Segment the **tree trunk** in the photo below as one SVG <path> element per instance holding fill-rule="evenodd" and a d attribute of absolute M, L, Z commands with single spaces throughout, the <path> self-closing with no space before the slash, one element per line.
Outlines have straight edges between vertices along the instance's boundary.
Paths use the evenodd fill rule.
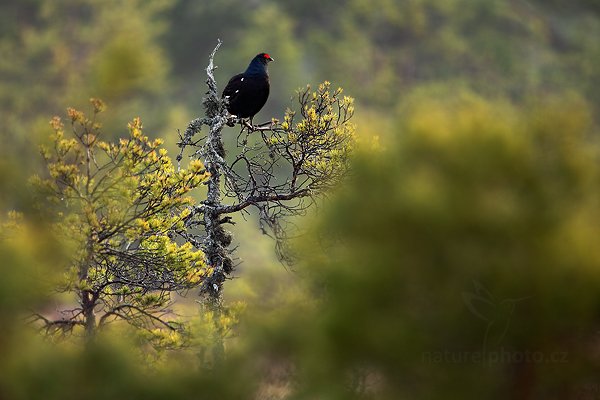
<path fill-rule="evenodd" d="M 80 302 L 84 319 L 85 337 L 87 343 L 95 336 L 96 326 L 96 317 L 94 309 L 96 304 L 97 299 L 93 292 L 87 289 L 80 290 Z M 94 247 L 93 234 L 88 240 L 86 248 L 87 253 L 84 262 L 80 265 L 79 276 L 79 284 L 87 285 L 89 269 L 92 262 Z"/>
<path fill-rule="evenodd" d="M 82 311 L 84 316 L 84 320 L 85 334 L 86 341 L 91 341 L 95 335 L 96 329 L 96 317 L 94 309 L 95 307 L 95 298 L 92 292 L 84 289 L 81 293 L 81 297 Z"/>
<path fill-rule="evenodd" d="M 222 228 L 220 210 L 223 205 L 221 201 L 221 183 L 222 171 L 225 165 L 225 151 L 221 134 L 223 128 L 227 122 L 228 113 L 224 104 L 219 95 L 214 74 L 213 58 L 220 45 L 220 40 L 210 57 L 207 69 L 207 83 L 209 90 L 203 101 L 206 112 L 206 123 L 210 129 L 202 153 L 203 161 L 206 169 L 210 174 L 207 186 L 208 190 L 207 198 L 203 203 L 203 219 L 206 235 L 203 245 L 203 249 L 208 263 L 213 269 L 212 275 L 207 278 L 201 290 L 201 295 L 206 295 L 208 303 L 213 303 L 215 310 L 220 306 L 222 287 L 227 275 L 232 271 L 228 248 L 231 241 L 231 235 Z"/>
<path fill-rule="evenodd" d="M 209 91 L 203 101 L 206 112 L 206 120 L 209 130 L 202 154 L 205 167 L 210 176 L 207 185 L 207 197 L 203 205 L 203 220 L 206 235 L 203 244 L 203 249 L 207 262 L 212 267 L 213 272 L 205 281 L 199 294 L 204 297 L 205 306 L 212 313 L 216 330 L 211 351 L 213 362 L 218 363 L 224 359 L 225 353 L 223 338 L 220 328 L 220 316 L 222 312 L 222 288 L 227 275 L 231 272 L 231 261 L 227 247 L 231 242 L 231 235 L 225 231 L 221 224 L 221 215 L 218 210 L 222 207 L 221 201 L 221 184 L 222 170 L 225 164 L 225 151 L 222 139 L 221 132 L 227 121 L 228 114 L 223 102 L 219 96 L 215 79 L 213 62 L 214 56 L 221 43 L 220 40 L 210 57 L 207 69 Z"/>

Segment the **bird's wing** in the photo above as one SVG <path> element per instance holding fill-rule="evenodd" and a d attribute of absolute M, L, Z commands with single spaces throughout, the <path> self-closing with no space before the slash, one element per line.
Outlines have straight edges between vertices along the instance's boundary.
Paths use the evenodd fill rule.
<path fill-rule="evenodd" d="M 222 97 L 228 97 L 230 102 L 235 98 L 242 84 L 243 80 L 243 74 L 239 74 L 232 77 L 229 81 L 222 93 Z"/>

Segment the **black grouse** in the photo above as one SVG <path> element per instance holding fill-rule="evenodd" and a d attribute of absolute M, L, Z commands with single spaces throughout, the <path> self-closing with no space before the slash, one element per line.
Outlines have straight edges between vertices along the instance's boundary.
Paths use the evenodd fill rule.
<path fill-rule="evenodd" d="M 240 118 L 250 118 L 251 123 L 253 118 L 262 108 L 266 102 L 269 95 L 270 86 L 267 68 L 267 64 L 274 60 L 268 53 L 260 53 L 253 58 L 245 72 L 232 77 L 223 91 L 222 97 L 229 99 L 228 108 L 229 113 Z"/>

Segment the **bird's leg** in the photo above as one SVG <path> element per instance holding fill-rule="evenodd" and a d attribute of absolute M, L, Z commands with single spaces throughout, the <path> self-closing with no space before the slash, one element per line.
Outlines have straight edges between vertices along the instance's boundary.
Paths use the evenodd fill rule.
<path fill-rule="evenodd" d="M 244 147 L 247 143 L 247 136 L 241 141 L 240 142 L 240 138 L 244 132 L 244 131 L 246 128 L 247 127 L 242 124 L 241 124 L 242 126 L 240 131 L 237 137 L 237 141 L 238 145 L 243 145 Z"/>
<path fill-rule="evenodd" d="M 251 118 L 249 123 L 247 120 L 242 120 L 241 123 L 243 127 L 242 129 L 247 128 L 249 132 L 250 132 L 254 131 L 254 127 L 252 124 L 252 120 Z"/>

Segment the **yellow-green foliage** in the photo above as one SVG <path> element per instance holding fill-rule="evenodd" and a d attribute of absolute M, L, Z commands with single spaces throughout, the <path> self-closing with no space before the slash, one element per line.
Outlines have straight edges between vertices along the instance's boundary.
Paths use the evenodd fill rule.
<path fill-rule="evenodd" d="M 437 99 L 414 100 L 403 112 L 403 118 L 376 151 L 365 151 L 356 158 L 351 179 L 318 214 L 315 232 L 302 238 L 307 262 L 296 268 L 309 283 L 308 301 L 294 289 L 294 302 L 278 299 L 277 284 L 265 278 L 263 296 L 274 305 L 254 307 L 255 319 L 245 319 L 236 339 L 226 343 L 227 358 L 205 370 L 207 355 L 178 351 L 149 366 L 138 361 L 125 347 L 90 347 L 82 353 L 26 345 L 0 359 L 0 387 L 12 398 L 31 398 L 43 388 L 45 398 L 75 398 L 83 392 L 90 398 L 115 397 L 140 398 L 255 398 L 257 393 L 283 393 L 276 398 L 297 399 L 316 398 L 328 400 L 425 398 L 432 399 L 507 399 L 530 393 L 532 398 L 578 398 L 593 392 L 600 367 L 596 353 L 600 283 L 599 221 L 600 189 L 599 148 L 586 104 L 576 99 L 556 99 L 519 109 L 503 101 L 488 101 L 467 93 L 450 100 Z M 210 336 L 227 336 L 239 310 L 230 315 L 202 313 L 191 331 L 197 348 L 211 350 Z M 180 336 L 167 331 L 149 332 L 148 340 L 166 348 L 180 342 Z M 3 308 L 13 304 L 0 294 Z M 143 301 L 160 302 L 160 297 L 147 297 Z M 25 283 L 12 279 L 19 288 Z"/>
<path fill-rule="evenodd" d="M 314 294 L 327 293 L 311 325 L 300 334 L 297 351 L 306 378 L 304 387 L 317 398 L 344 399 L 354 398 L 348 391 L 354 376 L 357 387 L 367 390 L 364 398 L 494 399 L 515 398 L 526 392 L 540 398 L 561 392 L 561 398 L 578 398 L 600 372 L 597 354 L 600 298 L 600 147 L 586 102 L 572 98 L 550 99 L 520 110 L 504 101 L 487 101 L 471 94 L 461 94 L 452 99 L 429 99 L 416 102 L 406 109 L 394 140 L 388 140 L 382 152 L 362 154 L 354 165 L 352 181 L 338 194 L 321 219 L 304 254 L 311 254 L 307 267 L 314 273 Z M 280 351 L 289 352 L 288 342 Z"/>
<path fill-rule="evenodd" d="M 166 151 L 160 147 L 162 140 L 152 140 L 143 134 L 141 121 L 138 117 L 129 124 L 129 137 L 116 143 L 102 142 L 97 116 L 105 107 L 98 99 L 91 99 L 95 114 L 90 119 L 79 110 L 67 109 L 72 129 L 68 138 L 62 120 L 56 116 L 51 122 L 54 132 L 51 146 L 43 147 L 42 152 L 47 164 L 48 175 L 44 177 L 35 176 L 32 180 L 41 190 L 39 205 L 45 216 L 52 220 L 52 230 L 72 247 L 73 252 L 68 271 L 65 276 L 64 288 L 71 290 L 98 293 L 101 311 L 108 313 L 117 305 L 110 300 L 111 296 L 122 296 L 141 309 L 159 309 L 166 306 L 168 298 L 162 294 L 152 297 L 146 293 L 153 290 L 163 291 L 181 290 L 199 285 L 209 270 L 204 261 L 203 253 L 188 243 L 180 244 L 175 241 L 175 233 L 183 228 L 183 221 L 189 214 L 193 202 L 190 191 L 202 184 L 208 176 L 200 161 L 192 161 L 188 168 L 176 171 Z"/>
<path fill-rule="evenodd" d="M 299 100 L 304 106 L 300 113 L 301 120 L 297 121 L 296 112 L 288 109 L 280 126 L 283 132 L 274 132 L 269 141 L 270 145 L 276 147 L 284 147 L 296 173 L 306 175 L 312 179 L 311 189 L 321 189 L 320 184 L 326 185 L 333 182 L 338 182 L 343 177 L 347 170 L 348 160 L 353 148 L 355 140 L 355 125 L 347 121 L 354 115 L 353 97 L 342 96 L 343 89 L 331 90 L 331 83 L 327 81 L 319 85 L 317 92 L 311 92 L 310 86 L 303 90 L 298 91 Z"/>

